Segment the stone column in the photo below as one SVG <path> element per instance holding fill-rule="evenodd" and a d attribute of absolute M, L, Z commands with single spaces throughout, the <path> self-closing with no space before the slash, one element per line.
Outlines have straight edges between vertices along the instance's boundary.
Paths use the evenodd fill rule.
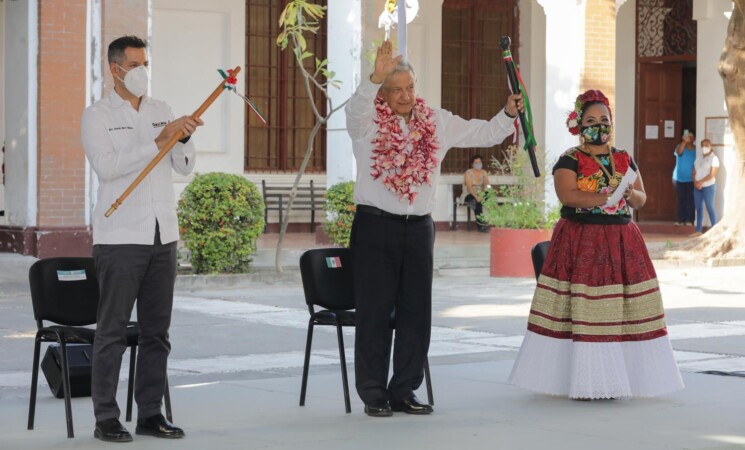
<path fill-rule="evenodd" d="M 538 0 L 546 15 L 546 39 L 545 43 L 546 55 L 545 116 L 543 123 L 545 130 L 545 141 L 543 145 L 546 156 L 546 165 L 550 167 L 565 150 L 577 144 L 577 138 L 568 133 L 565 124 L 566 115 L 572 108 L 573 103 L 580 90 L 585 60 L 585 0 Z M 552 183 L 547 181 L 546 199 L 549 204 L 554 205 L 558 202 Z M 537 41 L 533 45 L 541 45 Z M 542 122 L 539 117 L 536 122 Z"/>
<path fill-rule="evenodd" d="M 36 226 L 37 196 L 37 100 L 38 90 L 37 83 L 38 21 L 38 2 L 16 2 L 6 1 L 3 28 L 5 44 L 5 61 L 9 63 L 3 67 L 4 75 L 5 111 L 14 113 L 5 115 L 5 213 L 7 226 L 0 227 L 0 250 L 19 252 L 34 239 L 33 233 L 26 228 Z"/>
<path fill-rule="evenodd" d="M 343 82 L 340 89 L 328 87 L 334 108 L 340 105 L 352 95 L 360 81 L 361 73 L 362 29 L 360 0 L 328 0 L 328 14 L 326 19 L 328 28 L 327 53 L 329 57 L 329 69 L 337 74 L 335 78 Z M 354 180 L 356 173 L 355 160 L 352 151 L 352 142 L 346 130 L 346 122 L 343 108 L 332 115 L 327 125 L 327 149 L 326 153 L 327 187 L 340 182 Z"/>
<path fill-rule="evenodd" d="M 723 88 L 723 82 L 718 72 L 718 67 L 721 54 L 718 50 L 723 47 L 726 38 L 729 21 L 729 15 L 732 11 L 733 5 L 730 0 L 693 0 L 693 19 L 697 21 L 697 32 L 698 46 L 696 69 L 696 114 L 697 148 L 701 139 L 707 138 L 706 117 L 727 117 L 728 113 Z M 736 183 L 727 183 L 727 176 L 733 172 L 735 161 L 734 148 L 730 146 L 714 147 L 713 151 L 719 159 L 721 165 L 717 175 L 716 207 L 718 218 L 721 219 L 726 205 L 735 205 L 734 197 L 743 194 L 735 191 Z M 704 225 L 710 224 L 706 211 Z"/>

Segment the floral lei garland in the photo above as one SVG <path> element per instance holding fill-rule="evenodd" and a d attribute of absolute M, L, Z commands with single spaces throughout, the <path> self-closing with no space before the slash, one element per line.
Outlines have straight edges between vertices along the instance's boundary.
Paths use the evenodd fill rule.
<path fill-rule="evenodd" d="M 377 96 L 374 103 L 377 115 L 375 122 L 378 126 L 377 136 L 370 142 L 374 144 L 371 169 L 371 177 L 376 180 L 383 175 L 383 185 L 390 191 L 398 195 L 401 201 L 407 200 L 412 205 L 418 193 L 416 187 L 426 183 L 432 185 L 431 175 L 439 162 L 435 156 L 440 146 L 435 135 L 434 111 L 421 98 L 417 98 L 412 113 L 412 117 L 409 123 L 409 134 L 404 136 L 399 123 L 399 118 L 381 96 Z M 411 141 L 412 145 L 411 150 L 406 149 Z"/>

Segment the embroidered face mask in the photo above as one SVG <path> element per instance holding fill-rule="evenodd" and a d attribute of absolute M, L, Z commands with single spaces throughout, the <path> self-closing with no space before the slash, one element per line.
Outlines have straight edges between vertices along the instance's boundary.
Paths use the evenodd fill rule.
<path fill-rule="evenodd" d="M 121 69 L 127 72 L 124 79 L 119 78 L 124 84 L 126 89 L 136 97 L 141 97 L 146 93 L 149 82 L 149 72 L 146 66 L 142 65 L 128 70 L 117 64 Z"/>
<path fill-rule="evenodd" d="M 608 142 L 612 129 L 612 125 L 608 124 L 595 124 L 581 127 L 581 135 L 584 139 L 584 143 L 591 145 L 602 145 Z"/>

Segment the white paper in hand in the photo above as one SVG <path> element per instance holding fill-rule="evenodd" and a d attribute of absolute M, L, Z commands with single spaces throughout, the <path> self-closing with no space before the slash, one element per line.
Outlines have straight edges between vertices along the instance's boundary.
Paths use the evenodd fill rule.
<path fill-rule="evenodd" d="M 637 177 L 637 172 L 630 168 L 627 171 L 616 189 L 603 207 L 609 207 L 615 205 L 619 203 L 629 185 L 632 185 L 635 181 Z"/>

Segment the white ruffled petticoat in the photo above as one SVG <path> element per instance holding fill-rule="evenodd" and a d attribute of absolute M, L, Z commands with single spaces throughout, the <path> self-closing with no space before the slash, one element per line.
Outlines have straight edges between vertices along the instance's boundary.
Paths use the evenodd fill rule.
<path fill-rule="evenodd" d="M 523 388 L 545 394 L 590 399 L 644 397 L 652 397 L 683 389 L 684 385 L 667 335 L 652 340 L 621 342 L 575 342 L 570 339 L 557 339 L 527 331 L 508 381 Z"/>

